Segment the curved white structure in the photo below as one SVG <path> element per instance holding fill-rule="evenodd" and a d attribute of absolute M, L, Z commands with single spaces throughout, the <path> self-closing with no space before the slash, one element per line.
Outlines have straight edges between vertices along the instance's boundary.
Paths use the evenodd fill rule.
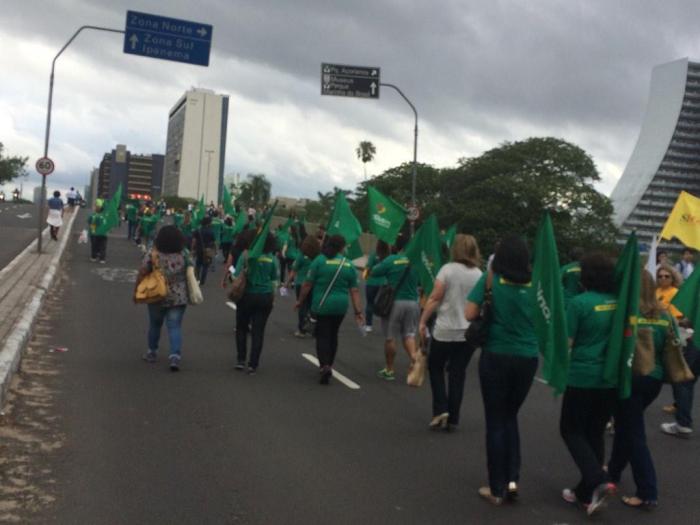
<path fill-rule="evenodd" d="M 614 219 L 625 237 L 633 230 L 637 231 L 640 240 L 647 242 L 660 231 L 682 189 L 700 197 L 700 63 L 691 62 L 686 58 L 654 67 L 652 74 L 651 87 L 646 114 L 637 143 L 623 174 L 611 195 L 615 210 Z"/>

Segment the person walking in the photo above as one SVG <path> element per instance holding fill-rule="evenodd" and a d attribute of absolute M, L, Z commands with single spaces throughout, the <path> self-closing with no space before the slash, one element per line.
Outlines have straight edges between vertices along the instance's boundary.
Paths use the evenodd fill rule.
<path fill-rule="evenodd" d="M 525 242 L 519 236 L 511 236 L 501 241 L 498 245 L 489 271 L 482 275 L 470 293 L 465 314 L 468 321 L 472 322 L 478 318 L 487 295 L 491 293 L 491 319 L 486 343 L 482 348 L 479 364 L 479 375 L 486 422 L 486 447 L 489 484 L 480 488 L 477 494 L 494 505 L 501 505 L 505 498 L 514 499 L 518 497 L 521 461 L 518 413 L 530 390 L 538 364 L 538 345 L 533 322 L 534 305 L 530 288 L 531 277 L 530 254 Z"/>
<path fill-rule="evenodd" d="M 316 350 L 319 363 L 320 384 L 328 385 L 333 373 L 333 367 L 338 348 L 338 332 L 348 308 L 348 296 L 352 303 L 356 322 L 361 326 L 364 320 L 357 278 L 357 272 L 350 261 L 342 254 L 346 244 L 344 237 L 340 235 L 332 235 L 327 237 L 321 254 L 316 257 L 311 264 L 295 307 L 299 310 L 313 290 L 311 310 L 316 319 Z"/>
<path fill-rule="evenodd" d="M 163 274 L 167 283 L 167 296 L 162 302 L 148 304 L 149 327 L 148 332 L 148 349 L 142 358 L 149 363 L 157 362 L 162 324 L 166 323 L 170 346 L 170 353 L 168 359 L 170 370 L 175 372 L 180 370 L 182 347 L 182 322 L 188 302 L 188 294 L 186 276 L 186 269 L 193 264 L 185 243 L 185 239 L 181 232 L 173 225 L 167 225 L 160 229 L 155 239 L 154 244 L 150 251 L 144 256 L 137 280 L 137 284 L 146 275 L 152 271 L 155 263 Z"/>
<path fill-rule="evenodd" d="M 466 299 L 482 274 L 480 269 L 481 259 L 476 239 L 470 235 L 458 234 L 453 241 L 450 251 L 451 261 L 440 269 L 436 277 L 433 290 L 427 301 L 419 323 L 419 330 L 425 341 L 429 338 L 428 327 L 430 318 L 437 312 L 429 349 L 428 366 L 433 399 L 432 404 L 433 417 L 428 426 L 432 429 L 442 429 L 451 430 L 458 427 L 467 366 L 476 348 L 465 341 L 465 332 L 469 325 L 465 317 Z M 447 368 L 448 386 L 446 391 L 445 378 Z"/>
<path fill-rule="evenodd" d="M 304 239 L 298 252 L 287 280 L 287 285 L 294 284 L 296 300 L 299 300 L 302 287 L 305 281 L 312 262 L 320 253 L 320 244 L 317 238 L 309 235 Z M 298 317 L 297 329 L 294 333 L 294 337 L 304 338 L 310 335 L 306 330 L 306 318 L 311 308 L 312 293 L 308 293 L 304 302 L 300 304 L 297 310 Z"/>
<path fill-rule="evenodd" d="M 50 227 L 50 238 L 56 241 L 58 240 L 58 232 L 63 223 L 64 207 L 64 203 L 60 197 L 61 195 L 59 191 L 53 191 L 53 197 L 47 201 L 48 212 L 46 221 Z"/>
<path fill-rule="evenodd" d="M 694 250 L 686 247 L 683 251 L 681 260 L 675 265 L 675 269 L 679 272 L 684 280 L 688 279 L 694 270 Z"/>
<path fill-rule="evenodd" d="M 127 237 L 130 241 L 135 238 L 136 230 L 138 223 L 138 206 L 132 202 L 127 202 L 125 209 L 128 229 L 127 233 Z"/>
<path fill-rule="evenodd" d="M 211 227 L 211 217 L 206 216 L 201 219 L 199 228 L 193 232 L 192 239 L 192 251 L 195 255 L 196 261 L 196 276 L 201 286 L 204 286 L 209 268 L 216 253 L 216 244 L 214 232 Z"/>
<path fill-rule="evenodd" d="M 221 237 L 220 246 L 222 252 L 223 260 L 226 261 L 231 251 L 232 246 L 234 241 L 235 233 L 235 227 L 232 216 L 227 216 L 224 220 L 222 225 L 220 239 Z"/>
<path fill-rule="evenodd" d="M 244 295 L 237 304 L 236 315 L 236 336 L 237 358 L 235 369 L 241 371 L 246 368 L 248 375 L 255 375 L 258 368 L 263 348 L 265 327 L 273 306 L 274 294 L 279 278 L 279 271 L 274 255 L 276 240 L 273 234 L 268 234 L 261 255 L 254 258 L 249 258 L 247 249 L 238 260 L 235 271 L 236 277 L 243 272 L 247 272 L 247 285 Z M 247 350 L 247 338 L 249 330 L 251 331 L 251 350 L 249 356 Z"/>
<path fill-rule="evenodd" d="M 88 222 L 91 256 L 89 261 L 94 262 L 98 260 L 102 264 L 106 264 L 107 235 L 108 231 L 106 223 L 106 218 L 104 212 L 104 203 L 103 199 L 96 199 L 94 212 L 88 216 Z"/>
<path fill-rule="evenodd" d="M 678 320 L 682 319 L 683 315 L 671 302 L 677 293 L 684 280 L 679 272 L 668 263 L 660 263 L 657 268 L 656 273 L 656 284 L 657 282 L 656 296 L 658 300 L 669 312 L 672 316 Z"/>
<path fill-rule="evenodd" d="M 609 481 L 603 467 L 605 459 L 604 446 L 604 433 L 606 425 L 613 413 L 617 396 L 617 385 L 607 383 L 603 377 L 606 351 L 618 302 L 615 295 L 614 262 L 604 254 L 594 252 L 583 257 L 581 261 L 581 283 L 586 291 L 571 299 L 567 311 L 567 323 L 571 348 L 569 374 L 562 402 L 560 424 L 560 433 L 582 477 L 574 489 L 565 488 L 561 494 L 566 502 L 580 504 L 590 516 L 599 510 L 607 497 L 615 493 L 617 486 Z"/>
<path fill-rule="evenodd" d="M 377 375 L 384 380 L 391 381 L 395 380 L 396 339 L 400 339 L 409 358 L 410 362 L 409 369 L 413 366 L 415 360 L 416 346 L 415 338 L 420 316 L 420 309 L 417 290 L 418 278 L 403 250 L 408 242 L 408 237 L 399 234 L 394 247 L 394 253 L 373 268 L 370 274 L 370 278 L 386 278 L 388 284 L 395 289 L 395 298 L 390 315 L 382 320 L 382 327 L 385 340 L 384 348 L 385 352 L 385 367 L 378 371 Z"/>
<path fill-rule="evenodd" d="M 657 479 L 653 460 L 647 443 L 644 414 L 645 410 L 658 396 L 662 388 L 664 375 L 663 354 L 669 329 L 676 331 L 672 317 L 656 299 L 654 278 L 647 270 L 641 272 L 640 315 L 637 320 L 638 338 L 641 339 L 645 331 L 654 351 L 654 367 L 650 372 L 643 375 L 635 374 L 633 370 L 630 398 L 617 401 L 614 413 L 615 431 L 612 453 L 607 467 L 609 479 L 616 484 L 620 482 L 621 474 L 629 463 L 637 489 L 634 496 L 622 496 L 622 502 L 627 506 L 646 509 L 654 509 L 658 503 Z"/>
<path fill-rule="evenodd" d="M 390 255 L 390 246 L 384 241 L 378 240 L 375 247 L 375 251 L 369 255 L 365 270 L 365 311 L 366 325 L 365 329 L 368 333 L 373 331 L 374 303 L 376 296 L 381 286 L 387 283 L 386 277 L 372 277 L 371 272 L 380 262 Z"/>

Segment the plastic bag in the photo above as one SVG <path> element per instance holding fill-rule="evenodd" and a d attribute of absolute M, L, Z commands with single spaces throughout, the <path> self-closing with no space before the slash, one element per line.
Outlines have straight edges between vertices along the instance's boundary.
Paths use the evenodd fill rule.
<path fill-rule="evenodd" d="M 83 229 L 80 234 L 78 240 L 78 244 L 83 244 L 87 243 L 88 239 L 88 231 L 87 229 Z"/>

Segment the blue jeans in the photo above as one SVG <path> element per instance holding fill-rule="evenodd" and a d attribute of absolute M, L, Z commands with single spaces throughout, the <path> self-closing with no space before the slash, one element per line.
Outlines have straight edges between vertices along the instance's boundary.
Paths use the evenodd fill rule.
<path fill-rule="evenodd" d="M 127 238 L 132 240 L 135 236 L 137 226 L 137 222 L 129 220 L 128 223 L 128 233 Z"/>
<path fill-rule="evenodd" d="M 684 350 L 684 355 L 688 364 L 695 376 L 694 380 L 688 382 L 672 384 L 675 406 L 676 404 L 676 420 L 679 425 L 685 427 L 692 428 L 692 411 L 695 383 L 700 372 L 700 353 L 696 347 L 691 344 Z"/>
<path fill-rule="evenodd" d="M 148 343 L 149 351 L 153 352 L 157 352 L 159 344 L 161 330 L 164 320 L 167 327 L 170 344 L 170 356 L 174 355 L 180 357 L 181 353 L 182 339 L 181 326 L 186 307 L 185 305 L 180 306 L 166 307 L 156 303 L 148 305 L 149 320 Z"/>
<path fill-rule="evenodd" d="M 366 305 L 365 313 L 366 323 L 367 326 L 372 326 L 373 320 L 373 314 L 374 304 L 373 304 L 380 287 L 371 285 L 365 285 Z"/>
<path fill-rule="evenodd" d="M 518 482 L 521 461 L 519 431 L 517 418 L 518 412 L 531 387 L 538 364 L 538 359 L 490 352 L 482 349 L 479 364 L 479 374 L 485 413 L 486 427 L 487 462 L 491 494 L 497 497 L 504 497 L 508 482 Z"/>
<path fill-rule="evenodd" d="M 618 401 L 614 414 L 615 422 L 615 434 L 611 457 L 608 466 L 608 472 L 611 480 L 617 483 L 620 479 L 622 471 L 630 464 L 637 489 L 636 496 L 645 501 L 656 501 L 658 497 L 657 489 L 656 474 L 652 458 L 647 443 L 645 430 L 644 411 L 658 396 L 662 386 L 662 381 L 648 376 L 633 376 L 631 397 L 627 399 Z"/>
<path fill-rule="evenodd" d="M 204 257 L 201 258 L 197 257 L 195 265 L 195 274 L 199 281 L 200 285 L 204 285 L 206 281 L 206 278 L 210 268 L 210 265 L 205 263 Z"/>

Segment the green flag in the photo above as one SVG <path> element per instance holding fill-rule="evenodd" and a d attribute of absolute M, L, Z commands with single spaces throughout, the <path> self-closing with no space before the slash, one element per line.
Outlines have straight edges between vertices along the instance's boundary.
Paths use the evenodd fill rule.
<path fill-rule="evenodd" d="M 534 323 L 540 351 L 544 360 L 542 371 L 544 380 L 554 389 L 555 395 L 561 394 L 566 388 L 568 375 L 569 357 L 569 350 L 563 294 L 557 247 L 549 212 L 544 214 L 536 234 L 531 288 L 535 305 L 534 316 Z"/>
<path fill-rule="evenodd" d="M 238 215 L 235 225 L 234 234 L 237 235 L 244 230 L 248 220 L 248 216 L 243 208 Z"/>
<path fill-rule="evenodd" d="M 405 253 L 414 269 L 417 273 L 425 295 L 429 295 L 433 288 L 436 275 L 443 264 L 441 250 L 441 244 L 439 228 L 436 216 L 433 214 L 425 221 L 417 231 L 405 249 Z"/>
<path fill-rule="evenodd" d="M 236 217 L 235 209 L 232 202 L 232 198 L 228 188 L 224 184 L 222 195 L 224 213 L 232 217 Z"/>
<path fill-rule="evenodd" d="M 344 192 L 338 191 L 336 194 L 334 207 L 328 224 L 327 231 L 327 235 L 334 235 L 338 234 L 343 236 L 348 245 L 352 244 L 355 240 L 359 238 L 362 232 L 361 226 L 359 222 L 352 212 L 348 203 Z"/>
<path fill-rule="evenodd" d="M 206 206 L 204 202 L 204 196 L 202 195 L 199 201 L 193 211 L 191 223 L 192 223 L 194 229 L 198 228 L 202 219 L 206 216 Z"/>
<path fill-rule="evenodd" d="M 692 341 L 697 347 L 700 343 L 700 314 L 700 271 L 696 268 L 687 280 L 683 283 L 671 302 L 683 315 L 686 318 L 690 320 L 695 330 Z"/>
<path fill-rule="evenodd" d="M 263 252 L 267 237 L 269 232 L 270 222 L 277 204 L 276 200 L 271 210 L 254 240 L 249 250 L 248 257 L 250 259 L 255 259 L 260 256 Z"/>
<path fill-rule="evenodd" d="M 104 228 L 106 232 L 119 225 L 119 214 L 118 209 L 121 201 L 122 191 L 122 186 L 120 183 L 117 190 L 111 199 L 107 200 L 104 207 L 104 217 L 105 219 Z"/>
<path fill-rule="evenodd" d="M 368 186 L 369 212 L 369 231 L 375 234 L 377 238 L 391 245 L 395 243 L 398 235 L 402 227 L 405 222 L 407 213 L 405 209 L 391 198 L 384 195 L 372 186 Z"/>
<path fill-rule="evenodd" d="M 613 324 L 606 352 L 603 374 L 603 378 L 607 383 L 618 386 L 618 393 L 621 400 L 630 397 L 631 385 L 631 368 L 636 340 L 641 281 L 640 272 L 641 270 L 636 232 L 632 232 L 615 267 L 615 275 L 617 299 L 617 305 L 613 319 Z"/>
<path fill-rule="evenodd" d="M 363 257 L 364 253 L 362 249 L 358 238 L 349 245 L 347 246 L 346 251 L 346 255 L 348 259 L 353 260 Z"/>
<path fill-rule="evenodd" d="M 457 225 L 455 224 L 450 227 L 442 238 L 442 240 L 445 244 L 449 251 L 453 243 L 456 236 L 457 230 Z"/>

